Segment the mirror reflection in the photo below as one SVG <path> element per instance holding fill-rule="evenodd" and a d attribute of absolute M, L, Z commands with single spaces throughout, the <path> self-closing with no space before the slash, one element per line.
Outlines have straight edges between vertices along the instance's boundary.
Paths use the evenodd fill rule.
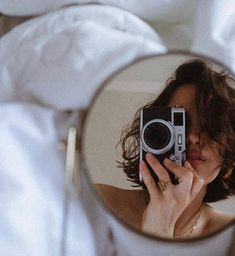
<path fill-rule="evenodd" d="M 220 229 L 232 221 L 235 215 L 234 197 L 235 181 L 234 157 L 235 147 L 235 93 L 233 76 L 221 66 L 209 60 L 184 54 L 169 54 L 149 58 L 133 64 L 110 80 L 95 101 L 88 115 L 83 142 L 83 154 L 86 165 L 97 192 L 114 214 L 129 224 L 142 231 L 152 235 L 171 239 L 178 238 L 185 239 L 205 235 Z"/>

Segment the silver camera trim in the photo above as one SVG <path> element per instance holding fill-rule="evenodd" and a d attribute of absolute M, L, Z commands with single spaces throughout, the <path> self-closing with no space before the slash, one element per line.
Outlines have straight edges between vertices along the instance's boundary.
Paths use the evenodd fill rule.
<path fill-rule="evenodd" d="M 186 147 L 186 142 L 185 125 L 186 127 L 185 120 L 185 110 L 184 108 L 179 106 L 176 106 L 172 108 L 172 123 L 174 123 L 174 114 L 177 113 L 182 113 L 183 115 L 183 125 L 178 125 L 180 126 L 174 125 L 175 139 L 175 148 L 174 150 L 175 154 L 171 156 L 170 155 L 171 159 L 172 160 L 181 166 L 186 159 L 185 153 Z M 179 143 L 179 135 L 182 135 L 181 139 L 181 143 Z"/>
<path fill-rule="evenodd" d="M 171 123 L 171 122 L 163 120 L 164 119 L 154 119 L 145 124 L 142 130 L 141 136 L 141 140 L 143 149 L 147 152 L 150 152 L 154 154 L 163 154 L 171 149 L 174 144 L 175 134 L 174 129 Z M 170 140 L 169 142 L 164 148 L 156 150 L 157 149 L 153 149 L 146 144 L 144 137 L 144 133 L 147 127 L 153 123 L 161 123 L 165 125 L 170 131 Z"/>

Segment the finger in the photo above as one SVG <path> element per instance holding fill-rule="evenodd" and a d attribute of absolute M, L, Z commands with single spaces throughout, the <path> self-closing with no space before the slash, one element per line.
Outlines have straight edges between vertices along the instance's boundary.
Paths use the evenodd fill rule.
<path fill-rule="evenodd" d="M 184 163 L 185 168 L 188 168 L 193 170 L 194 172 L 194 170 L 190 163 L 186 160 Z"/>
<path fill-rule="evenodd" d="M 204 179 L 200 176 L 198 174 L 191 165 L 188 161 L 185 161 L 184 165 L 187 169 L 193 173 L 193 178 L 190 192 L 191 196 L 195 197 L 194 196 L 196 195 L 202 190 L 203 186 L 205 183 Z"/>
<path fill-rule="evenodd" d="M 190 169 L 190 170 L 194 175 L 194 181 L 195 181 L 198 182 L 196 181 L 204 183 L 204 179 L 199 175 L 198 174 L 187 160 L 186 160 L 184 164 L 185 167 L 189 169 Z"/>
<path fill-rule="evenodd" d="M 158 193 L 158 191 L 155 181 L 150 173 L 146 164 L 143 160 L 142 160 L 139 165 L 139 168 L 145 184 L 147 188 L 150 195 L 151 196 L 156 196 Z"/>
<path fill-rule="evenodd" d="M 188 171 L 190 169 L 186 170 L 187 169 L 183 166 L 180 166 L 176 163 L 168 159 L 164 159 L 164 161 L 163 162 L 165 167 L 177 177 L 179 178 L 184 176 Z"/>
<path fill-rule="evenodd" d="M 156 174 L 158 176 L 159 180 L 163 180 L 168 182 L 172 182 L 171 181 L 169 174 L 165 168 L 161 165 L 157 158 L 152 155 L 153 154 L 147 153 L 146 155 L 146 159 L 150 166 Z"/>
<path fill-rule="evenodd" d="M 194 175 L 192 184 L 190 193 L 193 197 L 196 193 L 197 195 L 203 188 L 205 184 L 205 180 L 199 175 L 198 174 L 193 168 L 188 161 L 186 161 L 185 166 L 191 170 L 193 174 Z"/>
<path fill-rule="evenodd" d="M 197 176 L 199 177 L 195 177 L 193 181 L 190 193 L 192 197 L 193 197 L 198 194 L 200 194 L 200 192 L 205 193 L 202 191 L 206 191 L 203 189 L 206 188 L 204 180 L 201 177 Z"/>

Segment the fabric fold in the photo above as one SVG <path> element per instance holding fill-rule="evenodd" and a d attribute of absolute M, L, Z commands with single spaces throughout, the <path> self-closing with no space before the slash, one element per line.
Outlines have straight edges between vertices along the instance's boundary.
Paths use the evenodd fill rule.
<path fill-rule="evenodd" d="M 72 126 L 77 126 L 80 120 L 78 110 L 88 106 L 92 97 L 102 82 L 114 72 L 139 58 L 157 53 L 164 53 L 166 49 L 155 31 L 139 18 L 125 11 L 112 7 L 93 5 L 87 6 L 72 6 L 28 21 L 16 27 L 0 39 L 0 100 L 1 110 L 0 134 L 2 139 L 0 147 L 1 206 L 2 205 L 0 226 L 1 234 L 1 255 L 43 255 L 47 256 L 58 255 L 61 245 L 62 222 L 64 221 L 63 210 L 64 169 L 66 149 L 63 143 L 66 139 L 68 128 Z M 94 237 L 94 227 L 79 197 L 74 196 L 70 202 L 67 223 L 66 249 L 67 255 L 103 255 L 104 250 L 112 250 L 112 245 L 109 249 L 108 227 L 104 225 L 105 221 L 101 215 L 97 215 L 97 220 L 105 232 L 102 236 Z M 94 222 L 97 213 L 93 210 L 92 214 Z"/>
<path fill-rule="evenodd" d="M 234 38 L 235 30 L 235 1 L 233 0 L 229 1 L 223 0 L 205 1 L 201 0 L 197 11 L 197 15 L 195 21 L 195 33 L 191 49 L 193 52 L 205 55 L 212 58 L 216 60 L 220 63 L 225 65 L 234 72 L 235 70 L 235 36 Z"/>
<path fill-rule="evenodd" d="M 61 110 L 68 109 L 74 109 L 87 106 L 92 93 L 97 87 L 115 71 L 135 60 L 136 58 L 166 51 L 162 43 L 160 38 L 153 29 L 140 19 L 129 13 L 113 7 L 89 5 L 90 6 L 72 7 L 55 12 L 29 21 L 17 27 L 0 39 L 0 60 L 1 64 L 0 77 L 0 88 L 2 92 L 0 96 L 0 100 L 3 102 L 11 101 L 15 99 L 28 102 L 40 102 L 45 105 L 54 107 Z M 109 20 L 105 25 L 104 20 Z"/>

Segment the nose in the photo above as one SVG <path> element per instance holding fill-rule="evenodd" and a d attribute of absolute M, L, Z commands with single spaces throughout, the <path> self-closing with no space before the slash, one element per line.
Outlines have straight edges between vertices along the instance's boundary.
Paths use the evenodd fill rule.
<path fill-rule="evenodd" d="M 200 145 L 200 132 L 196 129 L 190 128 L 187 133 L 186 138 L 186 144 L 189 145 Z"/>
<path fill-rule="evenodd" d="M 193 145 L 199 145 L 200 147 L 201 141 L 201 128 L 198 117 L 198 114 L 195 108 L 190 108 L 186 113 L 186 145 L 189 146 L 190 144 Z"/>

